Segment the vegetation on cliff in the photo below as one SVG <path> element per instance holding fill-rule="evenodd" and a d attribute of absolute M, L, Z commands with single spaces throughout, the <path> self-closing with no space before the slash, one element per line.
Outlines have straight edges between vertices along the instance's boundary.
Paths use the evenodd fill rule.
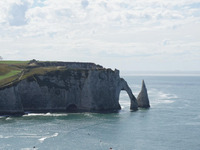
<path fill-rule="evenodd" d="M 95 64 L 93 63 L 85 63 L 69 62 L 65 62 L 45 61 L 37 61 L 33 59 L 34 60 L 28 61 L 0 61 L 0 88 L 1 88 L 12 85 L 20 81 L 29 77 L 33 77 L 35 75 L 43 75 L 50 72 L 55 71 L 60 71 L 68 69 L 101 69 L 104 67 Z"/>
<path fill-rule="evenodd" d="M 62 67 L 54 66 L 42 67 L 38 66 L 35 64 L 28 61 L 1 61 L 0 64 L 0 87 L 4 87 L 10 85 L 11 85 L 19 81 L 32 76 L 36 74 L 38 75 L 42 75 L 49 72 L 57 70 L 60 70 L 64 68 Z"/>
<path fill-rule="evenodd" d="M 22 71 L 24 70 L 27 65 L 28 62 L 26 61 L 0 61 L 0 86 L 2 86 L 17 79 Z"/>

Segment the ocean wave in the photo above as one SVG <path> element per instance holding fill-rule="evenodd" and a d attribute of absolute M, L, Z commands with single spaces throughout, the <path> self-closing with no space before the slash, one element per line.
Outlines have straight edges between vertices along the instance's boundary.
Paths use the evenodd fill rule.
<path fill-rule="evenodd" d="M 84 113 L 84 116 L 89 117 L 93 117 L 92 113 Z"/>
<path fill-rule="evenodd" d="M 179 97 L 175 94 L 170 93 L 166 93 L 162 91 L 154 90 L 150 90 L 152 91 L 148 92 L 150 96 L 156 97 L 158 99 L 169 99 L 167 100 L 172 99 L 176 99 Z"/>
<path fill-rule="evenodd" d="M 126 106 L 122 106 L 121 104 L 121 107 L 122 111 L 125 107 Z"/>
<path fill-rule="evenodd" d="M 170 93 L 166 93 L 162 91 L 160 91 L 156 89 L 152 89 L 148 91 L 149 95 L 156 96 L 159 98 L 164 99 L 174 99 L 179 97 L 175 94 Z"/>
<path fill-rule="evenodd" d="M 159 89 L 151 88 L 153 89 L 149 89 L 148 92 L 149 97 L 150 105 L 153 106 L 160 104 L 168 104 L 173 103 L 176 101 L 174 100 L 178 98 L 178 96 L 176 94 L 168 93 L 161 91 L 157 90 Z M 128 94 L 125 92 L 121 92 L 120 95 L 119 103 L 120 103 L 122 109 L 125 109 L 130 106 L 130 100 Z M 139 94 L 139 91 L 138 92 Z"/>
<path fill-rule="evenodd" d="M 174 101 L 179 97 L 175 94 L 169 93 L 162 92 L 164 91 L 160 91 L 156 89 L 150 89 L 148 93 L 149 93 L 150 103 L 150 105 L 155 106 L 153 105 L 164 104 L 168 104 L 176 102 Z"/>
<path fill-rule="evenodd" d="M 58 136 L 58 133 L 54 133 L 53 135 L 43 137 L 37 140 L 39 140 L 42 144 L 44 141 L 45 140 L 49 138 L 52 138 Z"/>
<path fill-rule="evenodd" d="M 120 100 L 119 102 L 121 106 L 121 109 L 125 109 L 125 108 L 130 106 L 130 100 Z"/>
<path fill-rule="evenodd" d="M 174 94 L 169 94 L 161 92 L 159 94 L 160 98 L 165 99 L 174 99 L 178 98 L 178 96 Z"/>
<path fill-rule="evenodd" d="M 32 149 L 37 150 L 39 149 L 35 147 L 34 147 L 32 148 L 21 148 L 21 150 L 34 150 Z"/>
<path fill-rule="evenodd" d="M 55 117 L 60 116 L 68 116 L 68 114 L 62 113 L 29 113 L 22 116 L 24 117 L 37 116 L 45 116 L 43 117 L 48 116 L 57 116 Z"/>
<path fill-rule="evenodd" d="M 33 150 L 33 148 L 23 148 L 20 150 Z M 34 148 L 34 150 L 37 150 L 39 148 Z"/>
<path fill-rule="evenodd" d="M 15 135 L 18 137 L 27 138 L 38 138 L 42 137 L 36 134 L 22 133 L 24 134 L 19 134 Z"/>
<path fill-rule="evenodd" d="M 120 93 L 119 102 L 122 110 L 125 109 L 130 106 L 130 99 L 126 91 L 121 91 Z"/>
<path fill-rule="evenodd" d="M 0 139 L 6 139 L 14 137 L 12 136 L 6 136 L 0 135 Z"/>
<path fill-rule="evenodd" d="M 163 104 L 167 104 L 174 103 L 174 101 L 172 100 L 156 100 L 152 102 L 151 105 Z"/>
<path fill-rule="evenodd" d="M 10 117 L 6 117 L 5 121 L 6 120 L 12 120 L 12 118 Z"/>

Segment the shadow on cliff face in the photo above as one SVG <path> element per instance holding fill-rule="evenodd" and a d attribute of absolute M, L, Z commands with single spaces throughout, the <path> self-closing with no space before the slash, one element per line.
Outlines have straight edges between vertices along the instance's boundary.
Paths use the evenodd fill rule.
<path fill-rule="evenodd" d="M 78 112 L 77 106 L 75 104 L 71 104 L 67 106 L 66 111 L 67 112 L 71 113 L 75 113 Z"/>

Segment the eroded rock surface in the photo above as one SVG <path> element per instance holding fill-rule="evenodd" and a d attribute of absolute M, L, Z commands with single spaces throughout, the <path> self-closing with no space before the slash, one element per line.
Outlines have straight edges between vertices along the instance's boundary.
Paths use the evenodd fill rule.
<path fill-rule="evenodd" d="M 148 95 L 146 86 L 144 80 L 142 82 L 142 86 L 141 91 L 138 96 L 137 99 L 138 107 L 145 108 L 149 108 L 150 107 Z"/>
<path fill-rule="evenodd" d="M 117 70 L 106 69 L 101 67 L 96 68 L 92 63 L 88 70 L 83 63 L 81 69 L 69 69 L 52 71 L 42 75 L 35 74 L 19 82 L 12 86 L 0 88 L 0 114 L 7 114 L 29 112 L 63 112 L 90 111 L 94 112 L 109 111 L 115 111 L 121 109 L 119 102 L 120 90 L 126 90 L 130 98 L 130 109 L 134 110 L 138 109 L 137 101 L 126 81 L 119 76 L 119 71 Z"/>

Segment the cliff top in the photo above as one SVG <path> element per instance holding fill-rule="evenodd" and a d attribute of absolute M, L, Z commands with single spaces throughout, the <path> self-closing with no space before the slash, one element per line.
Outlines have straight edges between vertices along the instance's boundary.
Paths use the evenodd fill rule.
<path fill-rule="evenodd" d="M 49 61 L 37 61 L 34 59 L 30 61 L 0 61 L 0 88 L 14 84 L 14 83 L 24 79 L 28 77 L 32 76 L 35 74 L 46 74 L 46 73 L 58 70 L 74 69 L 79 70 L 84 70 L 101 69 L 105 69 L 101 66 L 93 63 L 73 62 L 69 62 Z"/>

